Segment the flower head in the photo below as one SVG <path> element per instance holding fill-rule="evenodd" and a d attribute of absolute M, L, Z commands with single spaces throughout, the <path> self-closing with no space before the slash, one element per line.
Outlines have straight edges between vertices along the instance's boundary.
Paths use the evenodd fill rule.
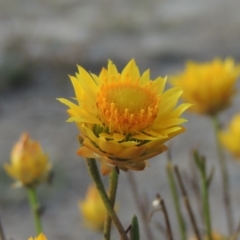
<path fill-rule="evenodd" d="M 182 92 L 180 88 L 172 88 L 164 92 L 166 78 L 159 77 L 153 81 L 150 80 L 150 74 L 149 69 L 140 75 L 139 70 L 134 60 L 131 60 L 120 74 L 115 66 L 110 60 L 108 63 L 108 69 L 103 68 L 99 76 L 85 71 L 82 67 L 78 67 L 79 73 L 74 77 L 70 76 L 76 95 L 76 104 L 62 98 L 58 100 L 69 106 L 68 112 L 71 118 L 67 121 L 75 121 L 81 133 L 79 137 L 81 146 L 77 153 L 82 157 L 91 158 L 97 158 L 101 161 L 102 173 L 107 174 L 116 166 L 125 171 L 129 169 L 136 170 L 143 170 L 146 165 L 146 160 L 167 150 L 167 148 L 164 143 L 180 133 L 184 132 L 184 128 L 179 125 L 187 120 L 179 117 L 191 104 L 183 104 L 177 107 L 175 107 Z"/>
<path fill-rule="evenodd" d="M 5 163 L 4 167 L 7 173 L 21 184 L 26 186 L 33 185 L 46 178 L 48 174 L 51 167 L 50 166 L 47 155 L 43 152 L 41 146 L 38 142 L 31 140 L 27 133 L 23 133 L 18 142 L 14 146 L 11 153 L 11 164 Z"/>
<path fill-rule="evenodd" d="M 189 62 L 186 64 L 186 68 L 184 72 L 172 77 L 171 83 L 175 86 L 181 87 L 183 89 L 183 93 L 182 97 L 184 100 L 193 104 L 191 108 L 188 109 L 194 112 L 202 114 L 213 115 L 224 109 L 230 105 L 232 98 L 236 91 L 235 88 L 235 84 L 240 73 L 240 65 L 235 66 L 234 59 L 228 58 L 222 62 L 220 59 L 215 59 L 211 62 L 201 63 Z"/>
<path fill-rule="evenodd" d="M 82 214 L 85 221 L 86 226 L 92 229 L 98 230 L 102 230 L 107 211 L 97 190 L 95 186 L 91 185 L 88 189 L 85 200 L 79 202 L 79 207 L 80 211 Z"/>
<path fill-rule="evenodd" d="M 236 114 L 238 115 L 234 116 L 229 125 L 227 130 L 225 131 L 221 131 L 219 135 L 221 141 L 223 146 L 230 151 L 233 156 L 239 159 L 240 159 L 240 114 Z"/>
<path fill-rule="evenodd" d="M 27 240 L 47 240 L 46 236 L 42 233 L 40 233 L 39 236 L 34 238 L 31 237 Z"/>

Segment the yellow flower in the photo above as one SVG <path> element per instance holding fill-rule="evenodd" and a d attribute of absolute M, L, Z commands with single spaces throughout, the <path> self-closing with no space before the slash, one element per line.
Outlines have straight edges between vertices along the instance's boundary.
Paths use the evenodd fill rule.
<path fill-rule="evenodd" d="M 40 181 L 46 178 L 48 173 L 50 169 L 50 164 L 49 164 L 47 155 L 42 151 L 41 145 L 37 142 L 30 139 L 28 133 L 23 133 L 20 138 L 20 139 L 15 145 L 12 150 L 11 155 L 11 164 L 6 163 L 4 166 L 5 169 L 8 174 L 15 179 L 22 185 L 29 186 L 35 184 Z"/>
<path fill-rule="evenodd" d="M 85 221 L 86 226 L 92 229 L 98 230 L 102 230 L 104 222 L 106 215 L 106 209 L 98 192 L 95 186 L 91 185 L 88 189 L 85 200 L 79 202 L 79 207 L 80 211 L 82 214 Z"/>
<path fill-rule="evenodd" d="M 236 66 L 233 59 L 228 58 L 223 61 L 219 59 L 215 59 L 211 62 L 200 63 L 196 63 L 191 61 L 186 64 L 186 68 L 184 72 L 172 77 L 171 82 L 173 85 L 179 87 L 183 89 L 183 93 L 182 97 L 184 100 L 193 104 L 191 108 L 189 108 L 190 111 L 202 114 L 213 115 L 224 109 L 230 105 L 232 98 L 236 91 L 235 88 L 235 84 L 240 73 L 240 65 Z"/>
<path fill-rule="evenodd" d="M 221 131 L 219 135 L 221 141 L 223 146 L 230 151 L 233 156 L 237 158 L 240 158 L 240 114 L 236 114 L 238 115 L 234 116 L 230 123 L 227 131 Z"/>
<path fill-rule="evenodd" d="M 185 130 L 180 124 L 187 120 L 179 117 L 191 104 L 183 104 L 177 107 L 176 106 L 178 99 L 182 93 L 182 90 L 178 88 L 172 88 L 164 92 L 166 79 L 159 77 L 153 81 L 150 80 L 150 74 L 149 69 L 140 75 L 139 70 L 134 60 L 131 60 L 120 74 L 115 66 L 110 60 L 108 63 L 108 69 L 103 68 L 99 76 L 85 71 L 82 67 L 78 67 L 79 73 L 74 77 L 70 76 L 76 95 L 76 104 L 62 98 L 58 100 L 69 107 L 68 112 L 71 117 L 68 121 L 72 122 L 76 122 L 81 134 L 79 138 L 81 146 L 77 153 L 84 158 L 98 158 L 101 162 L 101 169 L 103 174 L 107 174 L 116 166 L 125 171 L 129 169 L 136 170 L 143 170 L 146 165 L 146 160 L 167 150 L 167 148 L 164 143 Z"/>
<path fill-rule="evenodd" d="M 34 238 L 31 237 L 27 240 L 47 240 L 46 236 L 42 233 L 40 233 L 39 236 Z"/>
<path fill-rule="evenodd" d="M 212 232 L 212 240 L 226 240 L 227 238 L 217 232 Z M 203 240 L 208 240 L 209 239 L 207 235 L 206 234 L 203 238 Z M 197 238 L 195 237 L 191 237 L 190 240 L 197 240 Z"/>

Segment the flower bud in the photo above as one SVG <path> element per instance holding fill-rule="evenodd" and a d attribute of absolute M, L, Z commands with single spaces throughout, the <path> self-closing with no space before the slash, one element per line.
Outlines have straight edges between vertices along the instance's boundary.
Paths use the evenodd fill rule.
<path fill-rule="evenodd" d="M 85 200 L 79 202 L 79 206 L 80 212 L 81 212 L 84 219 L 85 225 L 91 229 L 100 230 L 102 230 L 104 222 L 106 215 L 106 209 L 98 192 L 95 186 L 91 185 L 88 189 Z"/>
<path fill-rule="evenodd" d="M 36 184 L 46 179 L 49 173 L 51 166 L 48 160 L 48 157 L 43 151 L 40 144 L 37 142 L 32 140 L 27 133 L 23 133 L 18 142 L 14 146 L 11 153 L 11 160 L 10 158 L 11 163 L 4 164 L 4 168 L 9 175 L 13 178 L 17 180 L 17 185 L 31 186 Z"/>

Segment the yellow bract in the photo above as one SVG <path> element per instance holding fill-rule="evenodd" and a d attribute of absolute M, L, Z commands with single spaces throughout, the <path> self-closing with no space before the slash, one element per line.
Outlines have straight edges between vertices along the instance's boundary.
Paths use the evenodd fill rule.
<path fill-rule="evenodd" d="M 230 152 L 234 157 L 239 158 L 240 158 L 240 114 L 236 114 L 238 115 L 234 116 L 230 123 L 228 128 L 226 132 L 222 131 L 219 136 L 222 143 L 225 148 L 230 151 Z"/>
<path fill-rule="evenodd" d="M 39 236 L 34 238 L 30 237 L 28 240 L 47 240 L 46 236 L 42 233 L 40 234 L 39 235 Z"/>
<path fill-rule="evenodd" d="M 166 78 L 159 77 L 154 80 L 150 80 L 150 74 L 149 69 L 140 75 L 139 70 L 134 60 L 131 60 L 120 74 L 115 65 L 109 60 L 107 69 L 103 68 L 98 77 L 97 75 L 86 72 L 81 66 L 75 77 L 70 77 L 76 94 L 76 104 L 62 98 L 58 100 L 69 107 L 68 112 L 71 118 L 67 121 L 75 121 L 80 131 L 79 139 L 81 144 L 78 154 L 83 157 L 88 158 L 98 158 L 101 162 L 101 169 L 103 174 L 107 174 L 116 166 L 125 171 L 129 169 L 136 170 L 143 170 L 146 165 L 146 160 L 161 153 L 167 149 L 164 143 L 180 133 L 184 132 L 184 128 L 179 125 L 187 120 L 179 117 L 191 104 L 182 104 L 176 107 L 179 98 L 182 93 L 181 88 L 172 88 L 164 92 L 166 82 Z"/>
<path fill-rule="evenodd" d="M 98 192 L 95 186 L 91 185 L 88 189 L 85 200 L 79 202 L 79 208 L 81 213 L 82 213 L 86 226 L 92 229 L 98 230 L 102 230 L 102 229 L 106 215 L 106 209 Z"/>
<path fill-rule="evenodd" d="M 235 65 L 234 60 L 230 58 L 223 61 L 219 59 L 215 59 L 211 62 L 202 63 L 190 62 L 186 63 L 186 68 L 184 72 L 172 77 L 171 82 L 174 86 L 182 87 L 183 93 L 182 98 L 186 101 L 191 103 L 194 105 L 189 109 L 190 111 L 202 114 L 213 115 L 224 109 L 230 105 L 232 98 L 236 91 L 235 88 L 235 84 L 240 73 L 240 65 Z"/>
<path fill-rule="evenodd" d="M 12 150 L 11 157 L 11 164 L 6 163 L 4 166 L 5 169 L 8 174 L 15 179 L 22 185 L 29 186 L 35 184 L 44 179 L 47 175 L 50 169 L 50 164 L 49 164 L 47 155 L 42 151 L 41 145 L 37 142 L 30 139 L 28 133 L 23 133 L 20 138 L 20 139 L 15 145 Z"/>

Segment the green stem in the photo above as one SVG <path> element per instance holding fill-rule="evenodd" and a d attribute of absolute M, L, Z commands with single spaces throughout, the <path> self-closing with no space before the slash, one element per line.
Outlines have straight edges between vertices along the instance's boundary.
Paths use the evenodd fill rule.
<path fill-rule="evenodd" d="M 183 240 L 187 240 L 186 230 L 186 226 L 184 221 L 180 207 L 179 198 L 176 185 L 173 174 L 173 166 L 172 162 L 168 161 L 167 166 L 167 171 L 170 188 L 172 195 L 174 203 L 176 213 L 178 221 L 179 226 L 179 230 L 181 234 L 181 239 Z"/>
<path fill-rule="evenodd" d="M 221 143 L 219 137 L 220 124 L 219 123 L 218 117 L 216 115 L 212 117 L 212 120 L 215 133 L 216 142 L 218 157 L 219 164 L 221 172 L 222 179 L 223 195 L 223 200 L 225 208 L 227 222 L 228 226 L 229 234 L 232 234 L 234 227 L 233 223 L 233 219 L 231 203 L 230 195 L 229 188 L 230 190 L 229 182 L 229 178 L 226 161 L 224 155 L 223 149 L 221 145 Z"/>
<path fill-rule="evenodd" d="M 90 174 L 93 180 L 105 206 L 108 213 L 115 225 L 119 233 L 122 238 L 122 240 L 128 240 L 128 238 L 122 225 L 112 206 L 104 187 L 102 180 L 100 176 L 98 168 L 95 159 L 86 159 L 87 166 Z"/>
<path fill-rule="evenodd" d="M 195 152 L 194 154 L 195 160 L 199 170 L 201 177 L 202 193 L 203 209 L 204 217 L 206 228 L 208 239 L 208 240 L 212 240 L 212 235 L 211 218 L 209 202 L 208 185 L 208 180 L 206 172 L 206 167 L 205 158 L 199 156 L 198 152 Z"/>
<path fill-rule="evenodd" d="M 31 209 L 34 219 L 36 230 L 36 234 L 39 235 L 42 231 L 42 226 L 40 216 L 39 206 L 40 206 L 38 202 L 36 192 L 36 188 L 34 187 L 27 187 L 27 189 L 28 197 Z"/>
<path fill-rule="evenodd" d="M 110 180 L 109 193 L 109 198 L 112 208 L 114 209 L 116 195 L 117 191 L 118 182 L 119 172 L 118 174 L 117 169 L 115 169 L 110 173 L 109 182 Z M 104 228 L 103 233 L 104 231 L 104 239 L 106 240 L 110 240 L 111 232 L 111 218 L 108 213 L 104 224 Z"/>

